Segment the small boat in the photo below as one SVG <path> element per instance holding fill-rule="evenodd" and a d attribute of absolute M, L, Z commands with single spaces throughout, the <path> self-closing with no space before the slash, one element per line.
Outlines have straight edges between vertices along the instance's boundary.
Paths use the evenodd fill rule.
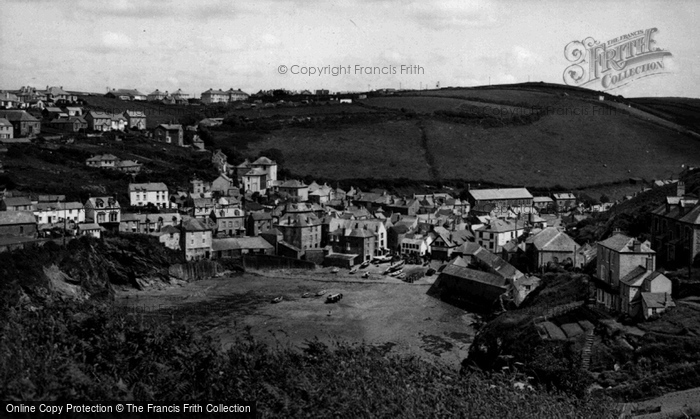
<path fill-rule="evenodd" d="M 332 269 L 331 272 L 331 273 L 335 274 L 339 273 L 340 269 L 336 267 Z"/>
<path fill-rule="evenodd" d="M 365 269 L 366 268 L 370 265 L 370 261 L 366 261 L 362 263 L 359 268 L 361 269 Z"/>
<path fill-rule="evenodd" d="M 378 264 L 389 262 L 392 260 L 392 256 L 386 255 L 388 256 L 378 256 L 373 259 L 373 263 Z"/>
<path fill-rule="evenodd" d="M 426 276 L 430 276 L 434 274 L 435 274 L 436 270 L 433 268 L 429 268 L 426 272 L 425 274 Z"/>
<path fill-rule="evenodd" d="M 351 274 L 355 274 L 358 270 L 360 268 L 356 267 L 354 267 L 348 272 Z"/>
<path fill-rule="evenodd" d="M 366 278 L 365 279 L 369 278 L 370 275 L 369 272 L 365 272 L 362 274 L 362 278 Z"/>
<path fill-rule="evenodd" d="M 343 294 L 341 293 L 334 293 L 327 296 L 326 303 L 334 303 L 340 301 L 341 298 L 342 300 Z"/>
<path fill-rule="evenodd" d="M 327 290 L 323 289 L 325 290 L 321 290 L 315 293 L 317 294 L 314 295 L 318 296 L 322 296 L 326 294 L 327 292 Z"/>
<path fill-rule="evenodd" d="M 271 300 L 271 303 L 275 304 L 280 302 L 284 299 L 283 298 L 282 296 L 278 296 Z"/>
<path fill-rule="evenodd" d="M 406 273 L 403 272 L 399 274 L 395 277 L 398 279 L 402 279 L 402 280 L 406 278 Z"/>
<path fill-rule="evenodd" d="M 401 269 L 398 270 L 393 272 L 389 274 L 389 275 L 393 277 L 397 277 L 403 273 L 403 270 Z"/>
<path fill-rule="evenodd" d="M 314 295 L 310 292 L 306 292 L 302 294 L 302 298 L 309 298 L 313 296 Z"/>

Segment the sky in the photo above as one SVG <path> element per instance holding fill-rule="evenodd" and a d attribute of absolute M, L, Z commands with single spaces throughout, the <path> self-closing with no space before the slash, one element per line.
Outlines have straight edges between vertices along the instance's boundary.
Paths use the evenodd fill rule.
<path fill-rule="evenodd" d="M 563 1 L 449 0 L 343 0 L 331 3 L 312 0 L 108 0 L 4 0 L 0 13 L 0 88 L 63 86 L 65 90 L 103 92 L 110 88 L 135 88 L 146 94 L 158 89 L 172 92 L 179 88 L 197 98 L 206 89 L 241 89 L 249 93 L 267 89 L 361 91 L 384 88 L 409 89 L 497 84 L 539 81 L 563 84 L 563 72 L 570 64 L 563 53 L 567 44 L 590 37 L 602 42 L 643 29 L 656 28 L 655 46 L 670 52 L 662 74 L 640 79 L 608 92 L 629 97 L 654 96 L 700 97 L 700 29 L 700 2 L 691 0 L 667 2 L 646 0 L 628 1 L 576 0 Z"/>

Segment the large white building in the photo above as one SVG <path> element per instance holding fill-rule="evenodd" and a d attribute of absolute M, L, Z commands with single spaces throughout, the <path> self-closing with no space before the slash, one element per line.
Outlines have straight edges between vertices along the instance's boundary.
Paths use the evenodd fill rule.
<path fill-rule="evenodd" d="M 165 208 L 169 207 L 169 194 L 167 186 L 161 182 L 154 183 L 129 183 L 129 194 L 131 206 L 145 206 L 150 203 L 159 208 Z"/>
<path fill-rule="evenodd" d="M 524 232 L 524 223 L 521 221 L 512 220 L 492 219 L 490 223 L 482 226 L 474 230 L 476 242 L 483 247 L 494 253 L 499 254 L 506 243 L 521 236 Z"/>

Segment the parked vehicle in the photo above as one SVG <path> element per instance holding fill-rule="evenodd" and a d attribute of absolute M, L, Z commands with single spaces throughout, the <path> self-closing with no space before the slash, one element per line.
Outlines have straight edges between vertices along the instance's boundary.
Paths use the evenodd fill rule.
<path fill-rule="evenodd" d="M 334 293 L 327 296 L 326 303 L 334 303 L 339 301 L 342 299 L 343 295 L 342 293 Z"/>
<path fill-rule="evenodd" d="M 280 302 L 284 299 L 283 298 L 282 296 L 278 296 L 271 300 L 271 303 L 275 304 Z"/>

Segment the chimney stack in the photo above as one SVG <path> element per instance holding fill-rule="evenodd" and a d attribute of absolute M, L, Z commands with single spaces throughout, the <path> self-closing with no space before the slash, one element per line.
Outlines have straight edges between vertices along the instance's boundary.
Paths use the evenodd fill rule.
<path fill-rule="evenodd" d="M 635 239 L 633 242 L 633 251 L 637 253 L 641 252 L 641 243 L 640 241 Z"/>
<path fill-rule="evenodd" d="M 683 181 L 679 180 L 677 183 L 677 191 L 676 196 L 681 197 L 683 197 L 685 194 L 685 184 Z"/>
<path fill-rule="evenodd" d="M 646 260 L 646 270 L 649 271 L 654 271 L 654 258 L 652 257 L 648 257 Z"/>

